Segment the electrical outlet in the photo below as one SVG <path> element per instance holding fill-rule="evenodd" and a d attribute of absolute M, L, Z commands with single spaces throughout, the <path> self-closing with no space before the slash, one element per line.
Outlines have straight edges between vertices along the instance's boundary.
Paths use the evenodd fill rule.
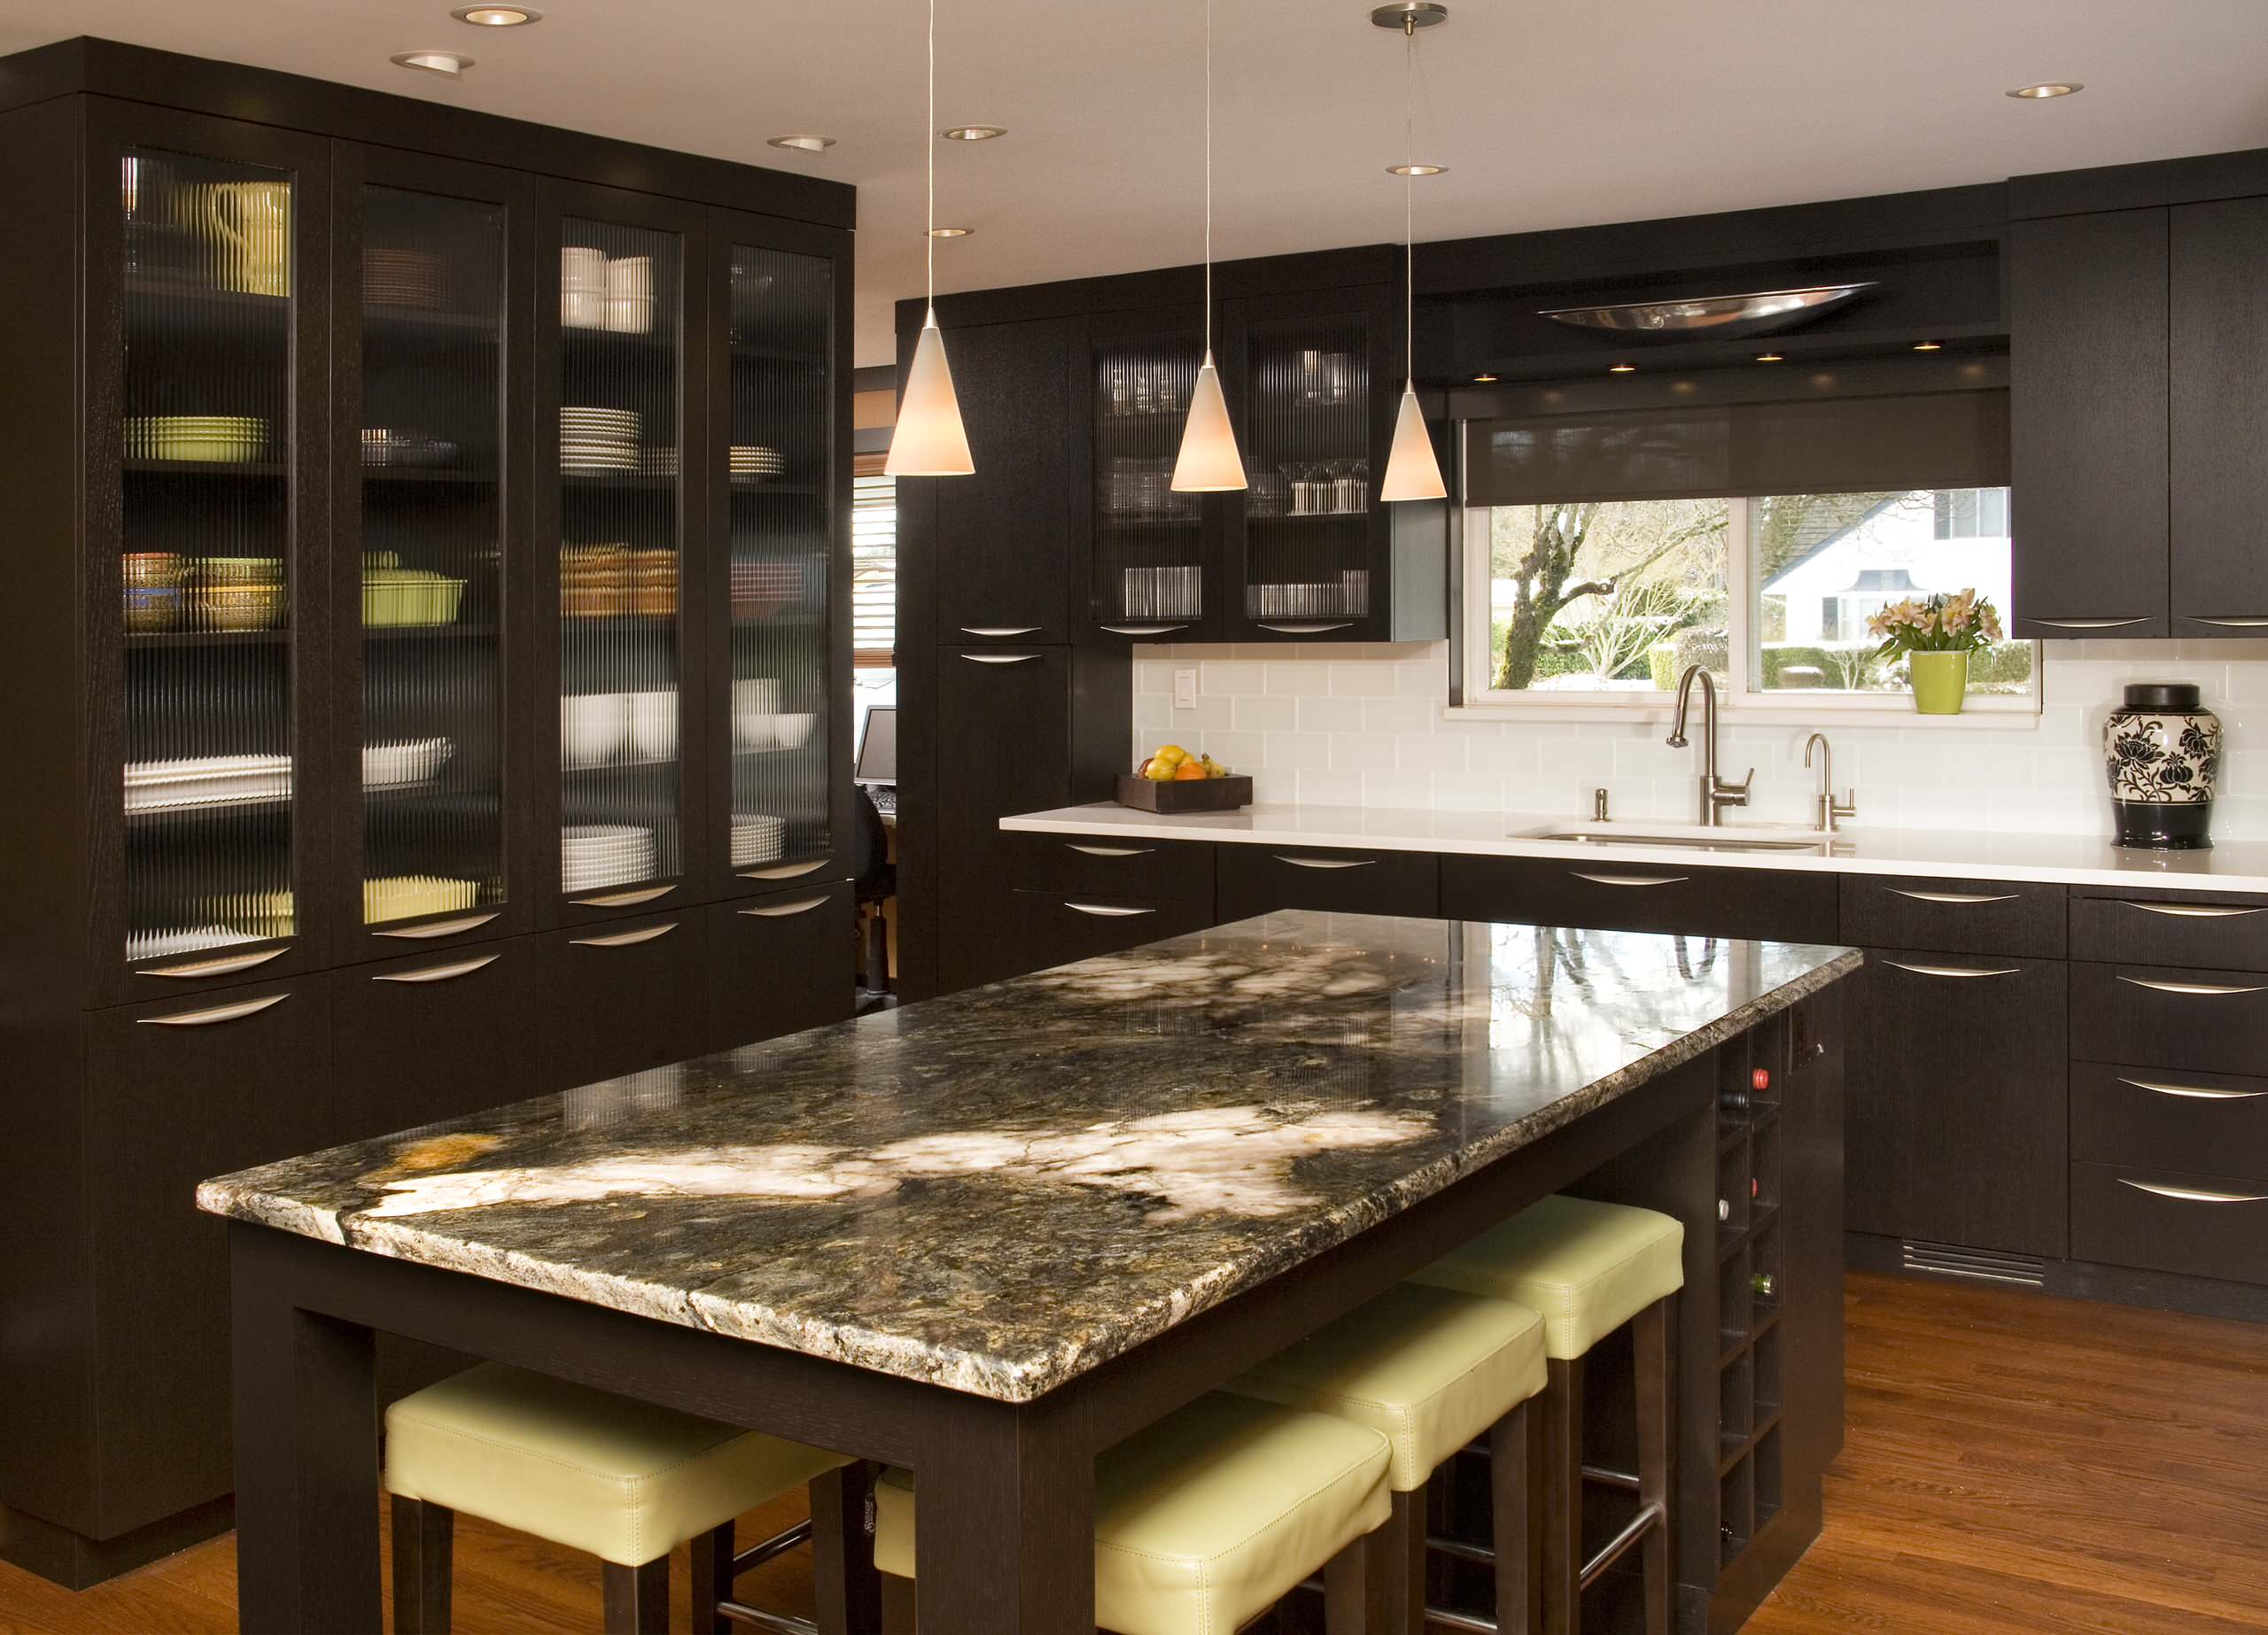
<path fill-rule="evenodd" d="M 1197 702 L 1197 670 L 1193 668 L 1177 668 L 1173 672 L 1173 689 L 1174 707 L 1178 709 L 1195 709 Z"/>

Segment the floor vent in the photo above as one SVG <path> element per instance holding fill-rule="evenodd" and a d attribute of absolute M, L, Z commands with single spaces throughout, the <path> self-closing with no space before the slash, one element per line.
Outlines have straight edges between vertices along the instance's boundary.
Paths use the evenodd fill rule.
<path fill-rule="evenodd" d="M 2032 1257 L 1907 1240 L 1901 1246 L 1904 1269 L 2035 1288 L 2045 1287 L 2044 1262 Z"/>

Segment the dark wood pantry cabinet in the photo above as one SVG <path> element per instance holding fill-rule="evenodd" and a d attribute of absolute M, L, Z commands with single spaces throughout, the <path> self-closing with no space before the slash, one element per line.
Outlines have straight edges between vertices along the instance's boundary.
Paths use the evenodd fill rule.
<path fill-rule="evenodd" d="M 0 1555 L 74 1585 L 105 1577 L 226 1524 L 229 1490 L 226 1267 L 191 1189 L 210 1174 L 671 1062 L 848 1015 L 856 950 L 844 864 L 848 791 L 850 189 L 282 75 L 82 39 L 0 59 L 0 203 L 6 210 L 0 455 L 19 533 L 0 622 L 0 677 L 12 712 L 9 841 L 0 864 L 0 1175 L 12 1239 L 47 1246 L 0 1269 Z"/>

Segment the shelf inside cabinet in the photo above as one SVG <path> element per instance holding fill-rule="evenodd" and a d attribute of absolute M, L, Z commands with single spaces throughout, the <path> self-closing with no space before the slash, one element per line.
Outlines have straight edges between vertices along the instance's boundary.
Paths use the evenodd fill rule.
<path fill-rule="evenodd" d="M 180 650 L 199 648 L 235 648 L 283 645 L 291 640 L 291 632 L 284 627 L 245 631 L 127 632 L 123 643 L 128 651 Z"/>
<path fill-rule="evenodd" d="M 443 484 L 462 486 L 494 487 L 500 480 L 493 472 L 482 472 L 447 467 L 387 466 L 361 466 L 360 476 L 365 484 L 379 487 Z"/>
<path fill-rule="evenodd" d="M 291 467 L 283 461 L 217 461 L 130 457 L 123 461 L 122 469 L 129 475 L 224 480 L 284 479 L 291 476 Z"/>
<path fill-rule="evenodd" d="M 779 362 L 807 367 L 824 367 L 829 360 L 825 354 L 798 349 L 773 346 L 754 342 L 734 339 L 730 344 L 731 355 L 736 360 Z"/>
<path fill-rule="evenodd" d="M 478 641 L 493 639 L 498 633 L 497 626 L 490 624 L 446 623 L 442 624 L 390 625 L 364 625 L 361 633 L 367 641 L 386 643 L 408 643 L 451 640 Z"/>

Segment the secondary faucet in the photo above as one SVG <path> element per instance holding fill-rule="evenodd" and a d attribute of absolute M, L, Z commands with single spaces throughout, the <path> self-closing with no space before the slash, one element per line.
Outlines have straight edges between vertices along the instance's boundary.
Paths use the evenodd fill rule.
<path fill-rule="evenodd" d="M 1806 741 L 1803 763 L 1807 770 L 1813 763 L 1813 751 L 1815 747 L 1820 754 L 1820 789 L 1817 797 L 1817 824 L 1821 833 L 1837 833 L 1840 818 L 1856 817 L 1855 787 L 1849 790 L 1845 800 L 1838 802 L 1834 798 L 1831 766 L 1831 747 L 1824 732 L 1814 732 Z"/>
<path fill-rule="evenodd" d="M 1736 785 L 1718 776 L 1719 751 L 1717 695 L 1713 676 L 1698 663 L 1689 665 L 1679 681 L 1673 728 L 1666 742 L 1672 748 L 1687 747 L 1686 727 L 1691 689 L 1697 678 L 1703 694 L 1704 765 L 1698 781 L 1699 804 L 1698 822 L 1705 826 L 1720 826 L 1723 808 L 1747 806 L 1755 768 L 1750 768 L 1747 777 Z"/>

